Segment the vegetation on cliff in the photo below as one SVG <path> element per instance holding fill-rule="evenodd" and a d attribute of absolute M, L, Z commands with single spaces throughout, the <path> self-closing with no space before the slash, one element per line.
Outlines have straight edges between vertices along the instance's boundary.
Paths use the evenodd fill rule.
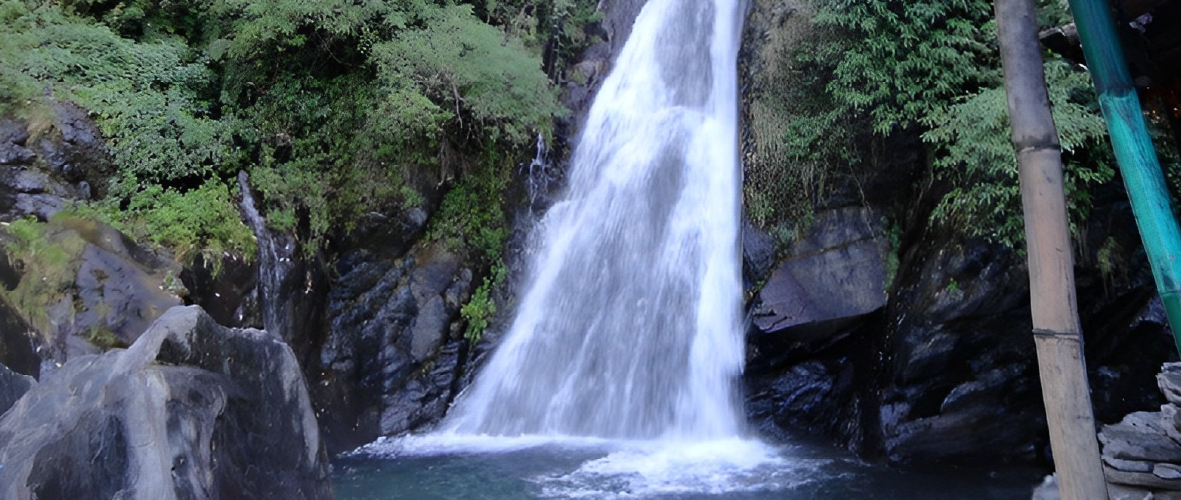
<path fill-rule="evenodd" d="M 937 186 L 939 200 L 929 219 L 950 229 L 1015 246 L 1023 238 L 1016 164 L 1012 154 L 991 2 L 983 0 L 926 0 L 905 2 L 897 0 L 812 0 L 815 16 L 807 23 L 805 40 L 780 54 L 780 63 L 791 82 L 779 107 L 787 120 L 780 139 L 778 158 L 754 163 L 752 179 L 800 178 L 748 186 L 747 201 L 754 208 L 755 220 L 768 228 L 805 217 L 815 203 L 821 203 L 834 178 L 847 176 L 863 167 L 883 164 L 888 145 L 910 136 L 921 142 L 926 158 L 926 182 Z M 1046 53 L 1047 77 L 1065 156 L 1067 192 L 1074 218 L 1086 217 L 1091 189 L 1114 178 L 1103 122 L 1085 69 L 1052 53 Z M 1068 21 L 1060 1 L 1040 1 L 1043 26 L 1058 26 Z M 776 187 L 784 182 L 806 183 L 816 194 L 805 203 L 783 199 L 790 193 Z"/>
<path fill-rule="evenodd" d="M 0 115 L 24 118 L 34 130 L 51 122 L 55 101 L 71 101 L 90 111 L 105 137 L 118 170 L 104 199 L 87 208 L 134 234 L 189 256 L 198 251 L 254 250 L 250 234 L 234 214 L 235 173 L 246 169 L 263 197 L 269 225 L 298 233 L 312 251 L 368 213 L 438 203 L 438 196 L 473 172 L 502 188 L 511 170 L 485 158 L 514 157 L 527 150 L 537 135 L 551 135 L 554 118 L 565 114 L 543 62 L 560 68 L 586 40 L 583 25 L 593 19 L 593 2 L 582 0 L 439 1 L 253 1 L 239 0 L 152 2 L 144 0 L 1 0 L 0 5 Z M 497 226 L 480 230 L 503 231 L 501 208 L 494 197 L 462 195 L 442 205 L 469 204 L 445 213 L 460 214 L 491 210 Z M 499 241 L 463 241 L 484 252 Z M 435 224 L 469 224 L 459 219 Z"/>

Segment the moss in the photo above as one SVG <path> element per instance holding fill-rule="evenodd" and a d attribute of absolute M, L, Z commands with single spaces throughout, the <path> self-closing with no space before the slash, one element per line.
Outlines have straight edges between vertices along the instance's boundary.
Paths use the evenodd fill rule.
<path fill-rule="evenodd" d="M 104 351 L 116 348 L 125 348 L 129 346 L 112 333 L 108 328 L 97 325 L 91 327 L 86 336 L 86 340 L 93 345 Z"/>
<path fill-rule="evenodd" d="M 22 278 L 14 289 L 6 290 L 0 286 L 0 292 L 14 309 L 36 330 L 45 334 L 52 331 L 47 312 L 48 307 L 67 298 L 80 266 L 80 256 L 87 243 L 78 233 L 59 224 L 43 223 L 31 218 L 25 218 L 0 226 L 0 239 L 10 259 L 21 273 Z"/>

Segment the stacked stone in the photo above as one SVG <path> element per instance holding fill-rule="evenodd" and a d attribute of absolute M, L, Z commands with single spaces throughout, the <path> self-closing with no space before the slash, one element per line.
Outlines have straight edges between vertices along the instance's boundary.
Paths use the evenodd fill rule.
<path fill-rule="evenodd" d="M 1105 476 L 1110 486 L 1112 499 L 1158 499 L 1181 500 L 1181 363 L 1166 363 L 1157 378 L 1159 387 L 1168 402 L 1157 412 L 1137 412 L 1127 415 L 1119 424 L 1105 425 L 1099 433 Z"/>

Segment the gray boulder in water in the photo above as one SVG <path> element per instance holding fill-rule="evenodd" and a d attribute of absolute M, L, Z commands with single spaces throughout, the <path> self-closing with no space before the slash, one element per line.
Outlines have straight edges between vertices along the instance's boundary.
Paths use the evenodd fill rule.
<path fill-rule="evenodd" d="M 195 499 L 220 498 L 265 499 L 332 499 L 327 458 L 300 369 L 291 349 L 276 336 L 260 330 L 223 328 L 196 306 L 169 308 L 129 349 L 73 358 L 26 393 L 0 420 L 0 498 L 19 500 L 38 498 Z"/>

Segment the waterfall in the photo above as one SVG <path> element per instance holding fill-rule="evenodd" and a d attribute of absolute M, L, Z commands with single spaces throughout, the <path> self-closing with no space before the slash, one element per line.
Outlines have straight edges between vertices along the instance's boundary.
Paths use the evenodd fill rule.
<path fill-rule="evenodd" d="M 443 431 L 457 434 L 586 436 L 629 439 L 716 439 L 739 435 L 741 420 L 734 388 L 743 363 L 739 235 L 741 174 L 737 144 L 736 62 L 744 5 L 737 0 L 650 0 L 641 11 L 612 71 L 596 97 L 572 159 L 568 192 L 540 221 L 539 244 L 524 293 L 508 333 L 470 388 L 461 396 L 443 424 Z"/>
<path fill-rule="evenodd" d="M 258 255 L 258 296 L 263 318 L 263 329 L 287 339 L 291 338 L 291 321 L 290 302 L 283 293 L 284 284 L 291 272 L 294 249 L 292 238 L 288 236 L 275 234 L 266 227 L 265 219 L 258 210 L 249 181 L 249 177 L 244 170 L 238 173 L 238 183 L 241 194 L 240 208 L 245 221 L 255 234 L 259 250 Z"/>

